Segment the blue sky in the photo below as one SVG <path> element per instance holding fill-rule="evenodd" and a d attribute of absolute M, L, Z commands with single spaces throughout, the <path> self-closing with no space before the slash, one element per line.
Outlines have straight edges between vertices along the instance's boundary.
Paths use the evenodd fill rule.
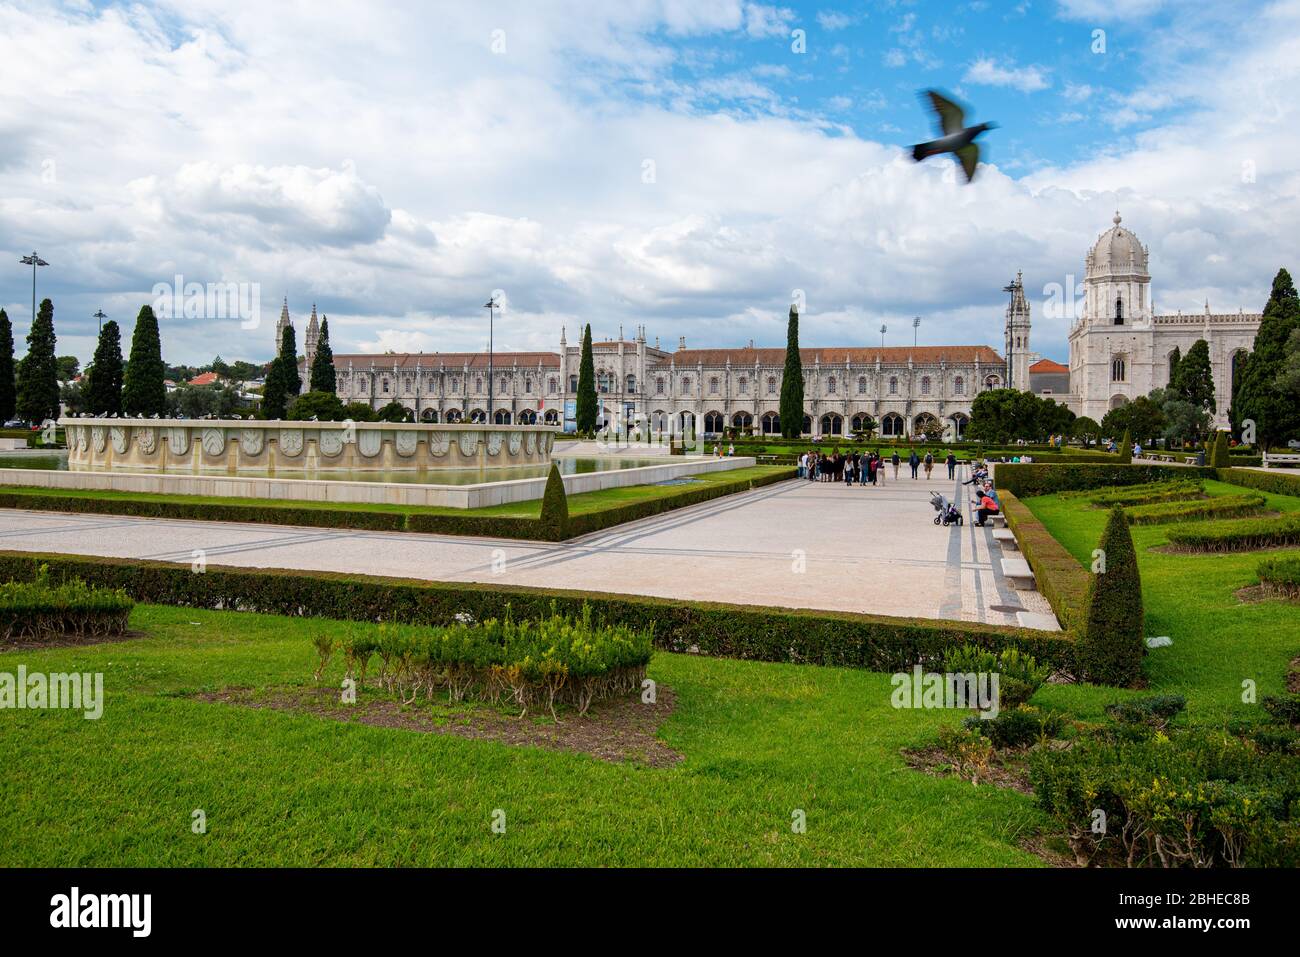
<path fill-rule="evenodd" d="M 884 322 L 895 345 L 911 341 L 911 317 L 923 316 L 922 344 L 1000 344 L 1005 283 L 1023 269 L 1038 352 L 1063 359 L 1071 316 L 1052 313 L 1053 291 L 1079 281 L 1086 251 L 1117 210 L 1150 250 L 1156 310 L 1259 310 L 1278 266 L 1300 267 L 1300 126 L 1292 92 L 1300 83 L 1300 0 L 1223 4 L 1189 0 L 1037 0 L 1031 3 L 753 3 L 748 0 L 502 0 L 481 4 L 344 0 L 311 6 L 234 0 L 165 0 L 130 4 L 35 2 L 1 4 L 0 246 L 15 262 L 0 274 L 0 300 L 22 337 L 29 323 L 30 276 L 16 259 L 35 248 L 48 260 L 39 293 L 54 298 L 60 350 L 90 356 L 98 308 L 127 326 L 160 283 L 235 283 L 257 298 L 260 322 L 204 313 L 164 321 L 164 354 L 174 361 L 268 357 L 282 296 L 300 322 L 314 303 L 329 316 L 336 351 L 483 349 L 487 342 L 482 302 L 499 290 L 498 348 L 549 349 L 589 321 L 597 338 L 642 326 L 667 347 L 685 335 L 689 346 L 781 345 L 791 297 L 805 300 L 804 342 L 826 346 L 874 343 Z M 916 92 L 933 85 L 971 104 L 971 118 L 1002 124 L 984 138 L 987 162 L 973 184 L 960 183 L 946 157 L 913 164 L 907 147 L 934 132 Z"/>

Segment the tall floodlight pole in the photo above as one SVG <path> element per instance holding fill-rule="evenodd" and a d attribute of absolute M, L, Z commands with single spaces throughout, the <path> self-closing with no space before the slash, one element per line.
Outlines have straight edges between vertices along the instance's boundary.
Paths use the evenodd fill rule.
<path fill-rule="evenodd" d="M 23 257 L 20 261 L 21 264 L 32 266 L 32 310 L 31 317 L 33 323 L 36 317 L 36 275 L 37 267 L 49 266 L 49 263 L 40 258 L 34 250 L 31 255 Z"/>
<path fill-rule="evenodd" d="M 880 328 L 880 332 L 882 339 L 882 351 L 885 346 L 885 336 L 887 329 L 887 325 L 882 323 Z"/>
<path fill-rule="evenodd" d="M 494 342 L 494 311 L 500 306 L 493 295 L 484 306 L 489 309 L 489 365 L 487 423 L 492 424 L 494 420 L 493 412 L 494 378 L 494 360 L 493 356 Z"/>
<path fill-rule="evenodd" d="M 97 318 L 99 325 L 99 330 L 102 334 L 103 321 L 109 317 L 105 314 L 104 314 L 101 307 L 96 313 L 92 315 L 92 318 Z"/>
<path fill-rule="evenodd" d="M 918 316 L 913 319 L 914 337 L 914 349 L 917 344 L 918 333 L 921 322 L 921 318 Z"/>

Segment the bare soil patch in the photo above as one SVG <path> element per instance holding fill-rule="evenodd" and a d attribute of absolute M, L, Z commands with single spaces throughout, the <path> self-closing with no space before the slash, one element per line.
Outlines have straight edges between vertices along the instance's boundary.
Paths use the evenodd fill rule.
<path fill-rule="evenodd" d="M 6 639 L 0 642 L 0 652 L 20 650 L 36 650 L 104 644 L 149 637 L 146 632 L 128 630 L 120 634 L 103 636 L 89 636 L 66 633 L 48 639 Z"/>
<path fill-rule="evenodd" d="M 356 704 L 342 704 L 339 689 L 322 687 L 231 688 L 194 695 L 199 700 L 311 715 L 321 718 L 426 733 L 450 734 L 469 739 L 491 740 L 517 746 L 531 746 L 586 754 L 611 763 L 631 762 L 657 768 L 672 767 L 683 757 L 660 741 L 655 732 L 675 709 L 675 692 L 661 684 L 656 688 L 656 703 L 646 704 L 637 696 L 594 703 L 584 717 L 570 711 L 561 711 L 558 723 L 549 714 L 520 716 L 515 712 L 476 702 L 447 703 L 445 697 L 406 704 L 382 692 L 368 687 L 358 688 Z"/>
<path fill-rule="evenodd" d="M 984 783 L 1011 789 L 1023 794 L 1032 795 L 1033 791 L 1029 784 L 1027 754 L 1013 752 L 995 753 L 986 766 L 974 772 L 962 769 L 959 760 L 938 745 L 915 749 L 903 749 L 901 753 L 908 765 L 915 769 L 936 777 L 959 777 L 974 784 Z"/>

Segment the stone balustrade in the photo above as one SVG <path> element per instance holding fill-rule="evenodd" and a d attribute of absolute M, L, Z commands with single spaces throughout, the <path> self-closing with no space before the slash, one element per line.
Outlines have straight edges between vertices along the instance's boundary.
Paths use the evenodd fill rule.
<path fill-rule="evenodd" d="M 65 417 L 58 423 L 65 428 L 69 470 L 79 471 L 121 470 L 177 474 L 293 471 L 328 472 L 500 468 L 548 463 L 558 429 L 552 426 L 461 424 L 375 423 L 291 421 Z"/>

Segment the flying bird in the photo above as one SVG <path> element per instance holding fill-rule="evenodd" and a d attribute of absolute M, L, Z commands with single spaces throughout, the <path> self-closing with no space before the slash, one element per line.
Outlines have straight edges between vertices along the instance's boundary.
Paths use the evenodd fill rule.
<path fill-rule="evenodd" d="M 942 135 L 939 139 L 915 145 L 912 154 L 915 161 L 919 162 L 930 156 L 951 152 L 961 166 L 969 183 L 974 178 L 980 159 L 980 151 L 975 139 L 986 131 L 997 128 L 997 123 L 987 122 L 969 127 L 965 126 L 964 110 L 950 99 L 935 90 L 927 90 L 922 93 L 923 101 L 927 100 L 937 117 Z"/>

